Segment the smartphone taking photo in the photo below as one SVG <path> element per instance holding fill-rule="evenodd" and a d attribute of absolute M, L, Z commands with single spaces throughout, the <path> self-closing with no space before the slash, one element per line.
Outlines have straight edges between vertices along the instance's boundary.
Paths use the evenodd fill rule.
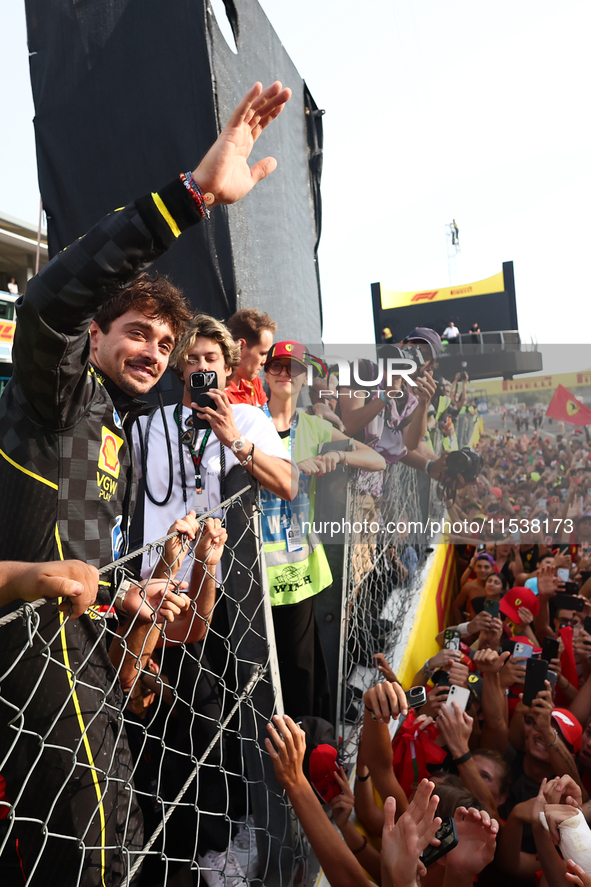
<path fill-rule="evenodd" d="M 209 407 L 217 411 L 217 404 L 208 394 L 209 390 L 218 388 L 218 377 L 215 371 L 193 372 L 190 377 L 190 388 L 191 402 L 197 404 L 201 409 Z M 209 422 L 203 418 L 199 418 L 195 409 L 193 409 L 193 426 L 197 429 L 206 429 L 210 427 Z"/>

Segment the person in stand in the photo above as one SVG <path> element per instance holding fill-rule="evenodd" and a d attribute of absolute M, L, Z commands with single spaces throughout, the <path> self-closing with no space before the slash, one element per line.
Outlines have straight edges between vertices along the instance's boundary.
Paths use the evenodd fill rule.
<path fill-rule="evenodd" d="M 42 561 L 78 559 L 97 568 L 125 555 L 136 487 L 130 444 L 131 424 L 143 405 L 136 399 L 150 390 L 162 375 L 189 313 L 179 291 L 165 279 L 138 275 L 172 245 L 184 230 L 202 220 L 214 204 L 234 204 L 275 168 L 274 158 L 265 158 L 250 168 L 247 160 L 259 134 L 282 110 L 291 93 L 277 82 L 265 90 L 256 83 L 239 104 L 218 139 L 193 172 L 111 214 L 54 259 L 28 284 L 26 295 L 17 304 L 18 320 L 13 351 L 14 373 L 0 400 L 0 484 L 3 494 L 0 560 Z M 3 627 L 0 654 L 3 705 L 0 715 L 0 749 L 8 800 L 19 799 L 13 838 L 18 837 L 22 869 L 30 887 L 71 885 L 115 887 L 127 881 L 129 862 L 142 845 L 142 824 L 132 787 L 133 765 L 119 718 L 125 702 L 115 667 L 122 651 L 118 640 L 108 650 L 102 612 L 110 609 L 114 591 L 101 584 L 97 597 L 97 612 L 68 621 L 54 600 L 42 606 L 32 646 L 21 618 Z M 131 614 L 123 601 L 126 652 L 140 652 L 146 632 L 138 610 Z M 182 597 L 160 586 L 158 605 L 181 608 Z M 10 726 L 15 711 L 24 711 L 26 729 L 18 743 Z M 153 624 L 154 600 L 146 630 Z"/>
<path fill-rule="evenodd" d="M 13 295 L 18 295 L 19 293 L 18 285 L 15 277 L 13 275 L 7 285 L 8 292 Z"/>
<path fill-rule="evenodd" d="M 442 335 L 442 339 L 447 340 L 448 344 L 456 344 L 459 342 L 459 338 L 460 334 L 459 329 L 455 325 L 453 321 L 450 321 L 448 326 L 444 331 Z"/>
<path fill-rule="evenodd" d="M 242 309 L 230 317 L 226 324 L 234 340 L 240 347 L 240 361 L 226 388 L 226 393 L 231 404 L 244 403 L 261 407 L 267 400 L 259 375 L 273 341 L 273 336 L 277 329 L 277 325 L 267 313 L 262 313 L 255 309 Z"/>
<path fill-rule="evenodd" d="M 332 718 L 326 666 L 314 618 L 314 597 L 332 584 L 332 576 L 323 547 L 314 531 L 315 477 L 337 470 L 339 465 L 379 472 L 385 468 L 385 459 L 366 445 L 355 441 L 353 450 L 325 447 L 320 456 L 319 446 L 348 440 L 346 436 L 325 420 L 296 409 L 298 396 L 304 384 L 308 365 L 316 361 L 299 342 L 283 341 L 271 346 L 265 366 L 265 379 L 271 393 L 265 409 L 300 471 L 298 493 L 291 503 L 283 502 L 270 492 L 262 491 L 263 526 L 268 576 L 285 709 L 299 716 L 311 715 Z"/>
<path fill-rule="evenodd" d="M 474 322 L 470 329 L 470 335 L 472 344 L 479 344 L 481 340 L 480 338 L 481 334 L 481 330 L 480 330 L 478 322 Z"/>

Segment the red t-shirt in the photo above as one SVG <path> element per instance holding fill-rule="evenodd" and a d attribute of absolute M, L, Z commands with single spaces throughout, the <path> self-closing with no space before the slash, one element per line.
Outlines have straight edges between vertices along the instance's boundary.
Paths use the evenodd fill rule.
<path fill-rule="evenodd" d="M 251 382 L 241 378 L 236 381 L 231 381 L 225 390 L 231 404 L 247 404 L 257 406 L 261 406 L 267 402 L 267 397 L 263 389 L 262 382 L 258 376 Z"/>

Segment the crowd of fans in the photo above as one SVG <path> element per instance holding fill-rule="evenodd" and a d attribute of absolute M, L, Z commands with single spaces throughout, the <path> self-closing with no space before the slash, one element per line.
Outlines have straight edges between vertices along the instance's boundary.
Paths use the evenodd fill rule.
<path fill-rule="evenodd" d="M 10 494 L 1 535 L 0 616 L 24 601 L 49 600 L 32 635 L 22 619 L 3 626 L 0 809 L 17 805 L 17 824 L 6 833 L 0 870 L 4 883 L 58 884 L 123 884 L 146 836 L 204 751 L 214 749 L 201 773 L 194 806 L 178 810 L 161 846 L 167 872 L 194 852 L 198 862 L 194 881 L 237 887 L 257 878 L 259 869 L 245 781 L 226 777 L 241 772 L 239 746 L 216 738 L 228 688 L 216 664 L 227 655 L 228 617 L 219 606 L 223 551 L 240 543 L 225 530 L 223 509 L 229 472 L 240 470 L 260 488 L 264 544 L 285 715 L 273 718 L 265 743 L 277 775 L 332 885 L 376 882 L 397 887 L 503 878 L 531 884 L 541 874 L 552 887 L 567 880 L 589 887 L 585 814 L 591 764 L 591 588 L 589 448 L 581 441 L 487 433 L 460 440 L 460 416 L 477 417 L 464 371 L 448 382 L 437 369 L 442 339 L 430 328 L 418 328 L 377 355 L 406 361 L 407 371 L 365 387 L 358 379 L 377 379 L 377 363 L 356 361 L 346 386 L 334 367 L 292 339 L 273 342 L 277 324 L 266 313 L 244 308 L 227 321 L 193 314 L 170 280 L 138 273 L 216 201 L 232 204 L 273 168 L 268 158 L 251 169 L 244 163 L 260 131 L 280 113 L 290 93 L 276 85 L 249 91 L 212 149 L 193 173 L 112 215 L 54 260 L 31 284 L 19 310 L 14 376 L 1 401 L 2 480 Z M 317 478 L 345 469 L 355 471 L 364 514 L 381 521 L 384 469 L 400 461 L 438 483 L 440 496 L 467 530 L 456 541 L 460 591 L 452 604 L 450 623 L 437 639 L 441 648 L 414 677 L 410 701 L 382 655 L 377 664 L 385 680 L 367 690 L 353 793 L 331 743 L 315 742 L 319 723 L 333 718 L 327 669 L 314 614 L 314 599 L 334 581 L 326 554 L 314 528 Z M 130 537 L 147 543 L 172 533 L 156 566 L 145 557 L 133 584 L 116 592 L 99 584 L 97 568 L 127 552 Z M 146 415 L 136 397 L 149 391 L 169 364 L 182 384 L 181 401 Z M 26 713 L 26 731 L 42 743 L 18 745 L 11 730 L 13 711 Z M 395 570 L 409 582 L 417 571 L 417 552 L 408 543 Z M 159 717 L 162 741 L 147 748 L 144 724 Z M 98 785 L 93 754 L 111 762 L 104 791 Z M 164 876 L 146 863 L 139 877 L 146 886 Z M 134 521 L 134 461 L 142 480 Z M 27 529 L 32 501 L 46 517 Z M 322 809 L 319 797 L 328 804 L 342 841 Z M 577 528 L 579 545 L 569 543 L 570 523 Z M 112 618 L 112 641 L 99 627 Z M 45 375 L 31 373 L 33 355 Z M 65 665 L 69 690 L 60 689 Z M 568 846 L 569 861 L 554 848 Z"/>
<path fill-rule="evenodd" d="M 382 656 L 379 660 L 384 680 L 364 694 L 365 714 L 356 764 L 354 793 L 349 792 L 342 770 L 334 779 L 336 796 L 326 795 L 345 844 L 339 846 L 342 867 L 333 871 L 331 884 L 364 883 L 355 871 L 355 858 L 372 878 L 382 884 L 461 882 L 558 885 L 591 883 L 590 779 L 591 705 L 591 548 L 587 538 L 590 477 L 588 445 L 580 435 L 543 437 L 536 431 L 517 439 L 512 433 L 485 431 L 476 445 L 484 466 L 475 483 L 461 486 L 449 518 L 479 525 L 472 538 L 456 539 L 457 592 L 452 601 L 446 627 L 435 639 L 441 651 L 429 657 L 408 686 L 402 687 Z M 399 828 L 398 841 L 412 832 L 415 855 L 406 856 L 405 870 L 394 869 L 389 842 Z M 435 831 L 444 844 L 454 818 L 456 837 L 449 840 L 449 851 L 426 869 L 422 857 Z M 289 794 L 301 791 L 283 774 L 284 764 L 275 756 L 275 767 Z M 421 685 L 426 691 L 426 702 L 411 707 L 411 702 Z M 354 811 L 357 829 L 351 829 L 350 811 Z M 550 530 L 543 524 L 547 518 L 556 522 Z M 307 832 L 315 835 L 308 813 Z M 413 821 L 420 806 L 419 826 Z"/>
<path fill-rule="evenodd" d="M 483 461 L 483 468 L 474 485 L 459 490 L 455 505 L 450 510 L 450 517 L 463 521 L 465 525 L 474 524 L 472 538 L 502 541 L 510 536 L 515 543 L 532 546 L 575 543 L 587 546 L 591 540 L 591 454 L 589 441 L 576 431 L 568 437 L 558 433 L 548 436 L 540 429 L 519 435 L 504 429 L 482 435 L 476 448 Z"/>

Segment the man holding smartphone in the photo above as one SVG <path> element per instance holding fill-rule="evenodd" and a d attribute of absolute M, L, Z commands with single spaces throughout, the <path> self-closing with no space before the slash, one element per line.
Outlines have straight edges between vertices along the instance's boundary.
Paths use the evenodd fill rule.
<path fill-rule="evenodd" d="M 224 324 L 208 315 L 197 314 L 189 324 L 171 358 L 171 366 L 183 384 L 183 400 L 148 418 L 142 416 L 133 432 L 137 458 L 145 485 L 142 534 L 145 544 L 164 536 L 177 515 L 193 512 L 199 515 L 217 508 L 226 497 L 224 490 L 227 474 L 241 468 L 282 499 L 291 500 L 296 491 L 298 472 L 272 423 L 259 407 L 245 403 L 231 403 L 225 388 L 240 359 L 240 348 Z M 215 738 L 218 723 L 223 719 L 223 699 L 227 689 L 227 676 L 221 678 L 226 655 L 227 623 L 223 607 L 213 609 L 210 631 L 200 648 L 187 655 L 180 649 L 168 649 L 166 655 L 167 674 L 180 689 L 181 698 L 191 698 L 190 713 L 182 707 L 176 714 L 179 733 L 187 744 L 187 758 L 177 759 L 174 765 L 180 784 L 189 774 L 183 770 L 193 753 L 198 759 Z M 218 739 L 199 775 L 199 820 L 194 812 L 184 807 L 175 814 L 181 834 L 197 834 L 197 851 L 200 868 L 226 872 L 229 883 L 243 883 L 245 874 L 234 851 L 239 847 L 239 835 L 232 837 L 230 821 L 238 822 L 246 808 L 244 795 L 235 786 L 230 792 L 225 773 L 241 771 L 232 744 Z M 189 579 L 194 561 L 188 557 L 175 579 Z M 165 767 L 161 789 L 165 797 L 174 795 Z M 143 558 L 142 575 L 151 573 L 148 554 Z"/>
<path fill-rule="evenodd" d="M 144 504 L 143 538 L 146 543 L 163 536 L 175 518 L 192 510 L 198 515 L 216 508 L 224 498 L 222 491 L 228 472 L 239 465 L 280 498 L 290 501 L 297 490 L 298 472 L 273 425 L 261 410 L 250 404 L 231 404 L 224 389 L 240 359 L 240 349 L 223 323 L 207 315 L 198 314 L 193 319 L 171 357 L 171 366 L 183 383 L 183 398 L 180 404 L 165 407 L 164 411 L 149 418 L 142 417 L 134 434 L 137 458 L 143 474 L 147 492 Z M 194 410 L 191 376 L 216 373 L 217 385 L 206 392 L 213 406 Z M 194 418 L 202 420 L 200 430 L 193 428 Z M 150 569 L 145 555 L 143 572 Z"/>

